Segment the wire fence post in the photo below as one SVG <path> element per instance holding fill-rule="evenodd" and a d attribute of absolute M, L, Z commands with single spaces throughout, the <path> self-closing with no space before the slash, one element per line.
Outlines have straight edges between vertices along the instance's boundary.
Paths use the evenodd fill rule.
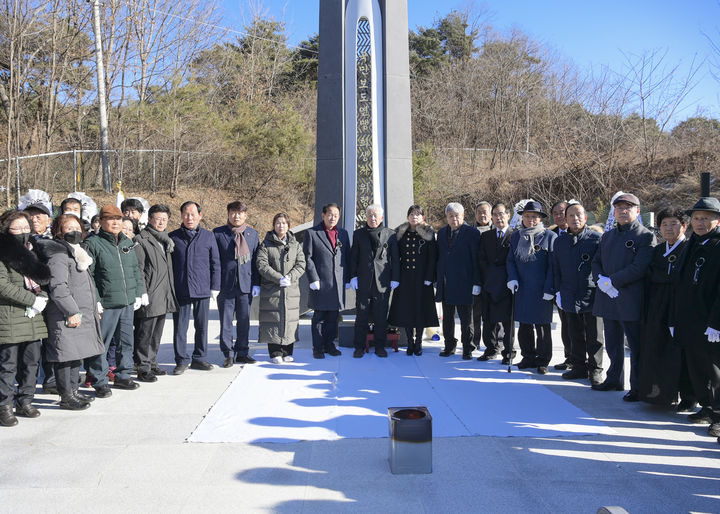
<path fill-rule="evenodd" d="M 156 191 L 156 152 L 157 151 L 153 150 L 152 155 L 152 192 L 155 193 Z"/>

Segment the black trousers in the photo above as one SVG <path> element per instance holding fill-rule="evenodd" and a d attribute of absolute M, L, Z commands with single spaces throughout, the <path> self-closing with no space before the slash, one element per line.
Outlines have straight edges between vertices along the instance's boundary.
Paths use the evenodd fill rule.
<path fill-rule="evenodd" d="M 552 347 L 551 324 L 535 324 L 519 323 L 518 334 L 518 340 L 523 360 L 539 367 L 548 365 L 552 357 Z"/>
<path fill-rule="evenodd" d="M 313 348 L 313 352 L 325 352 L 335 347 L 334 340 L 337 335 L 339 315 L 339 310 L 323 311 L 315 310 L 313 314 L 311 322 L 311 329 Z"/>
<path fill-rule="evenodd" d="M 386 343 L 387 335 L 387 319 L 390 295 L 390 290 L 383 293 L 378 292 L 373 282 L 372 291 L 369 295 L 362 295 L 358 294 L 356 297 L 356 316 L 354 328 L 354 344 L 355 348 L 365 348 L 371 313 L 374 326 L 374 344 L 376 348 L 384 348 Z"/>
<path fill-rule="evenodd" d="M 565 361 L 567 362 L 570 360 L 572 353 L 572 339 L 568 322 L 568 315 L 571 314 L 557 307 L 557 310 L 561 324 L 561 339 L 563 344 Z"/>
<path fill-rule="evenodd" d="M 596 317 L 590 313 L 578 313 L 559 311 L 564 314 L 563 331 L 567 327 L 569 334 L 571 345 L 569 360 L 575 370 L 586 371 L 590 373 L 602 371 L 603 350 L 604 344 L 602 324 L 602 319 Z"/>
<path fill-rule="evenodd" d="M 135 317 L 135 351 L 136 361 L 138 365 L 138 372 L 148 372 L 152 369 L 158 367 L 157 356 L 161 342 L 166 316 L 162 315 L 153 317 Z"/>
<path fill-rule="evenodd" d="M 61 397 L 65 397 L 71 395 L 74 390 L 77 389 L 78 385 L 81 363 L 80 359 L 72 361 L 60 362 L 54 363 L 54 368 L 57 386 L 59 392 Z"/>
<path fill-rule="evenodd" d="M 489 323 L 483 316 L 483 311 L 485 308 L 484 302 L 488 299 L 483 295 L 474 296 L 472 312 L 473 316 L 473 344 L 478 349 L 481 339 L 486 349 L 485 352 L 489 354 L 494 354 L 499 352 L 499 344 L 501 325 L 498 323 Z"/>
<path fill-rule="evenodd" d="M 31 341 L 13 344 L 0 344 L 0 405 L 12 405 L 14 401 L 19 405 L 25 405 L 31 403 L 33 399 L 37 380 L 41 348 L 41 340 Z M 18 385 L 16 393 L 15 386 L 16 379 Z"/>
<path fill-rule="evenodd" d="M 720 422 L 720 343 L 709 343 L 706 338 L 702 341 L 698 338 L 689 342 L 685 347 L 689 375 L 698 401 L 702 406 L 711 408 L 712 412 L 713 422 Z"/>
<path fill-rule="evenodd" d="M 408 346 L 413 345 L 421 345 L 422 343 L 423 335 L 424 331 L 424 327 L 419 327 L 413 328 L 409 327 L 405 327 L 405 329 Z"/>
<path fill-rule="evenodd" d="M 282 345 L 274 343 L 268 343 L 268 351 L 271 358 L 279 356 L 282 357 L 289 356 L 293 355 L 294 343 L 287 345 Z"/>
<path fill-rule="evenodd" d="M 455 312 L 457 311 L 461 326 L 461 339 L 464 355 L 470 355 L 475 348 L 473 344 L 472 305 L 457 305 L 449 304 L 443 301 L 442 306 L 443 319 L 442 324 L 445 346 L 445 350 L 449 350 L 454 351 L 457 346 L 457 340 L 455 337 Z"/>
<path fill-rule="evenodd" d="M 681 364 L 678 388 L 679 396 L 681 401 L 692 402 L 697 402 L 697 398 L 694 390 L 688 369 L 686 353 L 685 349 L 682 349 L 681 354 Z"/>
<path fill-rule="evenodd" d="M 642 329 L 642 323 L 638 321 L 620 321 L 603 318 L 606 349 L 610 362 L 606 375 L 606 381 L 617 384 L 624 385 L 625 337 L 627 339 L 630 350 L 630 390 L 638 391 L 638 382 Z"/>
<path fill-rule="evenodd" d="M 515 327 L 514 322 L 506 321 L 497 324 L 500 328 L 498 332 L 498 339 L 501 339 L 503 343 L 503 348 L 500 353 L 505 358 L 512 356 L 514 357 L 516 352 L 514 351 Z"/>
<path fill-rule="evenodd" d="M 47 352 L 48 339 L 41 339 L 40 359 L 40 363 L 43 374 L 43 379 L 42 383 L 44 387 L 52 387 L 56 385 L 56 380 L 54 374 L 54 363 L 48 361 L 46 356 Z"/>

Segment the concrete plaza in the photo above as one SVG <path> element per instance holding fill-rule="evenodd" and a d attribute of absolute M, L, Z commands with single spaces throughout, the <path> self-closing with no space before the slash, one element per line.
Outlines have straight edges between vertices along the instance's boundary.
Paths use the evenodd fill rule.
<path fill-rule="evenodd" d="M 720 512 L 720 445 L 707 434 L 707 427 L 688 424 L 685 416 L 668 409 L 622 402 L 622 392 L 594 392 L 584 383 L 563 381 L 557 371 L 536 379 L 537 386 L 547 388 L 611 428 L 612 434 L 551 437 L 497 437 L 489 436 L 434 438 L 432 475 L 392 475 L 388 465 L 389 442 L 387 438 L 349 439 L 287 443 L 190 443 L 185 441 L 242 369 L 238 364 L 227 369 L 218 367 L 208 372 L 190 370 L 178 377 L 170 375 L 132 391 L 114 390 L 112 398 L 95 400 L 90 409 L 81 412 L 59 411 L 56 397 L 38 394 L 35 401 L 43 416 L 37 419 L 19 418 L 19 426 L 0 429 L 0 512 L 64 512 L 81 509 L 145 512 L 228 512 L 554 512 L 595 513 L 600 506 L 620 506 L 631 512 Z M 172 321 L 167 322 L 160 360 L 166 370 L 172 370 Z M 219 331 L 216 311 L 212 310 L 210 361 L 218 365 L 222 360 L 216 337 Z M 302 321 L 300 347 L 310 347 L 309 322 Z M 431 343 L 420 359 L 437 359 L 440 343 Z M 554 330 L 554 364 L 562 359 L 559 331 Z M 501 367 L 497 362 L 484 363 L 473 360 L 471 365 Z M 404 353 L 391 353 L 389 359 L 407 359 Z M 255 342 L 258 328 L 253 323 L 251 338 Z M 483 396 L 477 397 L 477 409 L 483 409 Z M 247 391 L 252 395 L 262 395 L 264 391 Z"/>

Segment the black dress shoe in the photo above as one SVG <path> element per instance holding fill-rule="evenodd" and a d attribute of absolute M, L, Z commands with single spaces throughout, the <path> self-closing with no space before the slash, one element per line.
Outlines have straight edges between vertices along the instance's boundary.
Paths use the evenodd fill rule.
<path fill-rule="evenodd" d="M 421 356 L 423 352 L 422 345 L 423 344 L 420 344 L 416 343 L 414 347 L 414 355 L 417 356 Z"/>
<path fill-rule="evenodd" d="M 95 394 L 96 398 L 107 398 L 111 396 L 112 396 L 112 391 L 109 386 L 109 385 L 106 384 L 95 388 Z"/>
<path fill-rule="evenodd" d="M 224 368 L 228 368 L 232 367 L 233 363 L 233 358 L 231 357 L 225 357 L 223 361 L 222 367 Z"/>
<path fill-rule="evenodd" d="M 630 402 L 635 402 L 639 401 L 639 396 L 637 392 L 638 391 L 630 390 L 623 397 L 623 401 Z"/>
<path fill-rule="evenodd" d="M 535 367 L 535 363 L 531 361 L 523 359 L 517 364 L 518 369 L 527 369 Z"/>
<path fill-rule="evenodd" d="M 18 424 L 18 421 L 13 412 L 12 405 L 2 405 L 0 408 L 0 425 L 8 427 L 14 426 Z"/>
<path fill-rule="evenodd" d="M 205 361 L 192 361 L 190 365 L 190 368 L 196 370 L 208 371 L 212 369 L 213 369 L 213 365 Z"/>
<path fill-rule="evenodd" d="M 472 360 L 472 354 L 468 353 L 463 353 L 462 355 L 462 359 L 465 360 Z"/>
<path fill-rule="evenodd" d="M 354 358 L 361 358 L 364 356 L 365 352 L 363 348 L 355 348 L 353 355 Z"/>
<path fill-rule="evenodd" d="M 688 416 L 688 422 L 695 424 L 711 424 L 713 420 L 712 417 L 712 410 L 708 407 L 702 407 L 699 411 L 695 413 Z"/>
<path fill-rule="evenodd" d="M 139 384 L 130 378 L 126 379 L 116 377 L 113 384 L 115 388 L 126 390 L 134 390 L 138 388 Z"/>
<path fill-rule="evenodd" d="M 150 369 L 152 373 L 157 376 L 163 376 L 167 375 L 167 371 L 158 367 L 154 367 Z"/>
<path fill-rule="evenodd" d="M 592 390 L 603 391 L 623 391 L 625 387 L 621 384 L 606 381 L 599 384 L 592 385 Z"/>
<path fill-rule="evenodd" d="M 447 347 L 439 353 L 439 356 L 444 357 L 448 357 L 454 354 L 456 349 L 457 348 L 453 347 L 450 348 Z"/>
<path fill-rule="evenodd" d="M 52 386 L 52 385 L 47 386 L 43 385 L 42 390 L 42 394 L 55 395 L 60 395 L 59 391 L 56 386 Z"/>
<path fill-rule="evenodd" d="M 482 361 L 488 361 L 488 360 L 496 358 L 498 354 L 496 353 L 483 353 L 482 355 L 477 358 L 477 360 Z"/>
<path fill-rule="evenodd" d="M 18 405 L 16 408 L 16 415 L 29 418 L 38 418 L 41 414 L 31 403 L 27 403 L 22 405 Z"/>
<path fill-rule="evenodd" d="M 313 351 L 313 358 L 316 359 L 324 359 L 325 357 L 325 355 L 323 351 Z"/>
<path fill-rule="evenodd" d="M 332 356 L 339 356 L 343 353 L 341 351 L 336 348 L 336 347 L 333 346 L 328 349 L 324 352 Z"/>
<path fill-rule="evenodd" d="M 89 395 L 82 393 L 81 393 L 76 389 L 72 391 L 72 396 L 79 400 L 80 401 L 93 402 L 95 398 L 94 396 Z"/>
<path fill-rule="evenodd" d="M 578 369 L 572 369 L 565 372 L 561 375 L 563 379 L 568 380 L 572 380 L 588 378 L 588 372 Z"/>
<path fill-rule="evenodd" d="M 678 404 L 676 408 L 677 413 L 678 412 L 685 412 L 693 410 L 698 406 L 697 402 L 692 400 L 681 400 Z"/>
<path fill-rule="evenodd" d="M 183 364 L 179 364 L 174 367 L 173 371 L 173 375 L 178 376 L 176 375 L 181 375 L 188 369 L 188 365 Z"/>
<path fill-rule="evenodd" d="M 91 402 L 83 401 L 71 395 L 66 396 L 61 398 L 59 405 L 60 408 L 66 410 L 74 410 L 72 411 L 83 410 L 89 408 Z"/>
<path fill-rule="evenodd" d="M 376 346 L 375 351 L 376 356 L 381 357 L 388 357 L 388 354 L 384 347 L 377 347 Z"/>
<path fill-rule="evenodd" d="M 414 345 L 409 343 L 408 343 L 406 351 L 406 353 L 408 356 L 412 356 L 414 353 Z"/>
<path fill-rule="evenodd" d="M 248 355 L 244 356 L 236 356 L 235 361 L 235 362 L 245 364 L 255 364 L 257 361 L 252 357 Z"/>
<path fill-rule="evenodd" d="M 138 372 L 137 376 L 137 380 L 144 382 L 152 383 L 157 381 L 157 378 L 152 372 L 148 371 L 146 372 Z"/>
<path fill-rule="evenodd" d="M 571 369 L 572 369 L 572 365 L 566 361 L 561 363 L 560 363 L 553 366 L 554 369 L 560 371 L 565 371 Z"/>
<path fill-rule="evenodd" d="M 708 428 L 708 435 L 716 437 L 720 437 L 720 422 L 713 422 Z"/>

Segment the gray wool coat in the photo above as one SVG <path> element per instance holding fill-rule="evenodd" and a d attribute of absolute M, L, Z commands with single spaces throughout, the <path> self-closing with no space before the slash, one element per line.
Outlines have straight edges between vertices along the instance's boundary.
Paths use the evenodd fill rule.
<path fill-rule="evenodd" d="M 172 253 L 146 228 L 141 231 L 135 238 L 137 245 L 135 251 L 140 269 L 144 280 L 145 289 L 149 298 L 149 305 L 141 307 L 136 313 L 138 317 L 147 318 L 161 316 L 177 311 L 177 302 L 175 294 Z"/>
<path fill-rule="evenodd" d="M 64 362 L 80 360 L 100 354 L 106 350 L 102 341 L 95 288 L 92 278 L 87 268 L 89 262 L 85 261 L 85 269 L 81 268 L 82 257 L 76 258 L 73 247 L 64 241 L 56 240 L 45 240 L 37 244 L 41 249 L 38 253 L 46 260 L 51 272 L 51 279 L 47 287 L 50 299 L 44 313 L 48 331 L 47 360 L 51 362 Z M 71 328 L 65 325 L 67 318 L 79 312 L 82 316 L 79 327 Z M 90 257 L 81 250 L 87 259 Z"/>
<path fill-rule="evenodd" d="M 304 274 L 306 265 L 305 258 L 302 248 L 295 238 L 292 233 L 288 232 L 286 242 L 281 241 L 273 231 L 269 231 L 258 248 L 256 258 L 256 266 L 260 276 L 259 319 L 259 333 L 258 342 L 265 343 L 288 345 L 294 343 L 299 319 L 299 306 L 300 300 L 299 279 Z M 283 288 L 278 284 L 283 276 L 289 276 L 292 285 Z"/>

